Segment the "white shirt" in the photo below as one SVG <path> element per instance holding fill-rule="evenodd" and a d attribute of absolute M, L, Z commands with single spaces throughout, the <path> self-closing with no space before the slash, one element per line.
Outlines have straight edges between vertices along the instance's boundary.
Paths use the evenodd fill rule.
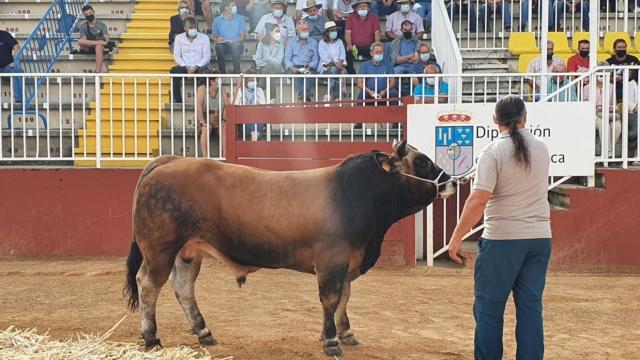
<path fill-rule="evenodd" d="M 192 66 L 204 67 L 210 63 L 211 57 L 211 50 L 209 38 L 200 32 L 193 41 L 189 40 L 186 33 L 182 33 L 175 37 L 174 46 L 174 57 L 175 61 L 179 66 L 186 67 L 194 67 Z"/>
<path fill-rule="evenodd" d="M 266 104 L 266 98 L 263 88 L 257 87 L 252 90 L 246 87 L 239 89 L 236 95 L 235 101 L 235 105 L 247 105 L 262 104 Z"/>

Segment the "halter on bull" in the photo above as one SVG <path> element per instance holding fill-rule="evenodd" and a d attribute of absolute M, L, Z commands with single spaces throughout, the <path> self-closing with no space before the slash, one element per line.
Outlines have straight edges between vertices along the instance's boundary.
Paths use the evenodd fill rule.
<path fill-rule="evenodd" d="M 167 279 L 171 282 L 176 296 L 202 345 L 212 345 L 216 342 L 197 306 L 194 295 L 194 286 L 204 254 L 215 257 L 229 267 L 240 286 L 244 283 L 248 274 L 262 268 L 285 268 L 317 275 L 324 318 L 322 333 L 323 349 L 328 356 L 342 356 L 339 344 L 354 345 L 359 344 L 350 328 L 347 311 L 351 282 L 374 266 L 380 255 L 384 235 L 392 224 L 404 217 L 415 213 L 438 197 L 447 197 L 454 193 L 454 181 L 427 157 L 403 141 L 394 145 L 392 155 L 376 152 L 352 156 L 335 166 L 305 171 L 275 172 L 222 163 L 211 160 L 165 156 L 157 158 L 145 168 L 138 182 L 134 196 L 133 223 L 133 241 L 127 263 L 128 268 L 126 292 L 132 312 L 140 305 L 142 321 L 141 329 L 146 348 L 159 346 L 155 316 L 157 296 Z"/>

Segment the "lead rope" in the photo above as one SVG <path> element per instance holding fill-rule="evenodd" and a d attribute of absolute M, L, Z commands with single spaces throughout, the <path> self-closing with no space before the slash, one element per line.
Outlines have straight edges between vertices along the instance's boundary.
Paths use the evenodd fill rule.
<path fill-rule="evenodd" d="M 455 182 L 460 185 L 467 183 L 473 176 L 475 169 L 473 168 L 463 174 L 458 176 L 453 176 L 448 180 L 444 182 L 440 183 L 439 180 L 445 172 L 442 169 L 435 180 L 420 178 L 420 177 L 402 172 L 402 174 L 408 177 L 427 182 L 433 184 L 436 188 L 436 194 L 439 194 L 439 186 L 449 184 L 447 183 Z"/>

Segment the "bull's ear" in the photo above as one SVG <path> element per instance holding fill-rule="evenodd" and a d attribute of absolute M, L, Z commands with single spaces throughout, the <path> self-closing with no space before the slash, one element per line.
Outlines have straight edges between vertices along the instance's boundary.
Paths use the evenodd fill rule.
<path fill-rule="evenodd" d="M 395 160 L 390 156 L 386 154 L 382 153 L 377 153 L 375 154 L 376 160 L 384 171 L 388 173 L 392 173 L 397 171 L 397 167 L 395 163 Z"/>
<path fill-rule="evenodd" d="M 394 143 L 393 147 L 394 149 L 394 153 L 399 159 L 403 158 L 408 155 L 407 148 L 407 143 L 406 139 L 398 143 Z"/>

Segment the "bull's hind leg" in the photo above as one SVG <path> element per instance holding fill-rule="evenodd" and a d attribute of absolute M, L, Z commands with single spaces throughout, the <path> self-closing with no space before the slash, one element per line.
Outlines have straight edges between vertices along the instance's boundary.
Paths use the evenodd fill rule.
<path fill-rule="evenodd" d="M 343 354 L 338 344 L 337 331 L 335 321 L 335 317 L 336 311 L 340 302 L 342 291 L 348 267 L 348 262 L 343 263 L 334 263 L 330 265 L 319 265 L 316 271 L 319 283 L 319 293 L 324 315 L 323 328 L 321 338 L 323 342 L 323 349 L 328 356 L 340 356 Z"/>
<path fill-rule="evenodd" d="M 195 282 L 200 270 L 202 259 L 199 255 L 189 259 L 184 259 L 179 256 L 175 260 L 173 270 L 169 278 L 176 296 L 188 319 L 192 327 L 193 333 L 197 335 L 201 345 L 206 346 L 211 346 L 217 344 L 212 334 L 206 326 L 205 321 L 196 303 L 194 291 Z"/>
<path fill-rule="evenodd" d="M 164 284 L 169 276 L 171 267 L 166 263 L 164 267 L 160 264 L 149 264 L 145 257 L 136 277 L 139 291 L 140 306 L 142 322 L 141 329 L 141 335 L 144 340 L 146 349 L 151 349 L 162 345 L 157 335 L 156 312 L 156 305 L 158 296 L 161 288 Z"/>
<path fill-rule="evenodd" d="M 339 303 L 336 312 L 335 318 L 337 326 L 339 339 L 342 344 L 350 346 L 355 346 L 360 344 L 355 337 L 355 336 L 350 328 L 350 324 L 349 319 L 347 313 L 347 305 L 350 297 L 351 283 L 350 281 L 345 281 L 343 284 L 342 291 Z"/>

